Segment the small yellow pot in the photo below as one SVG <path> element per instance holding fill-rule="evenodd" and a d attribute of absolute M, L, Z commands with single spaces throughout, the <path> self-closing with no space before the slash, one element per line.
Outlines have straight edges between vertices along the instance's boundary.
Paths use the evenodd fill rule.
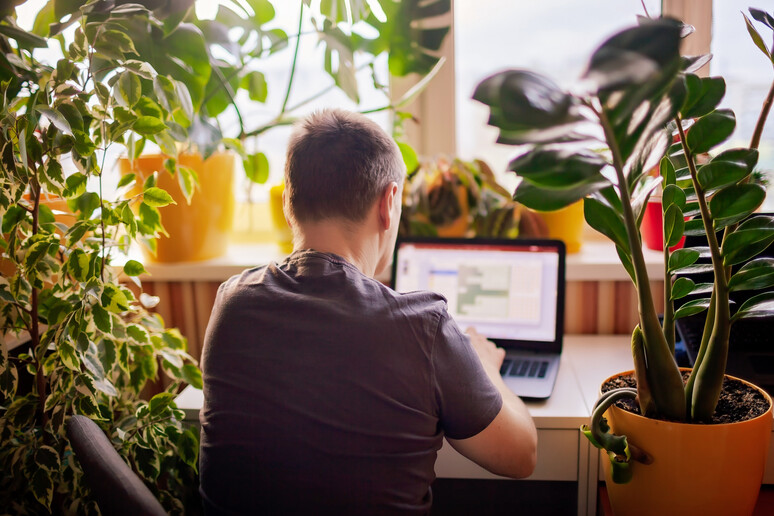
<path fill-rule="evenodd" d="M 627 436 L 629 442 L 642 449 L 654 458 L 653 463 L 647 465 L 636 462 L 632 465 L 633 478 L 628 484 L 616 484 L 611 481 L 610 462 L 604 449 L 601 455 L 608 495 L 615 516 L 687 516 L 691 515 L 712 516 L 740 516 L 752 514 L 757 500 L 763 476 L 772 430 L 772 416 L 771 397 L 754 385 L 769 401 L 769 411 L 754 419 L 736 423 L 711 425 L 678 423 L 649 419 L 612 406 L 604 413 L 614 434 Z M 630 375 L 631 370 L 612 377 Z"/>
<path fill-rule="evenodd" d="M 537 212 L 546 223 L 549 238 L 562 240 L 566 246 L 567 253 L 576 253 L 580 251 L 583 239 L 584 219 L 583 201 L 581 200 L 566 207 L 559 210 L 548 212 Z"/>
<path fill-rule="evenodd" d="M 293 251 L 293 238 L 292 231 L 287 222 L 284 215 L 282 195 L 284 191 L 284 182 L 270 187 L 269 207 L 276 241 L 281 251 L 288 254 Z"/>
<path fill-rule="evenodd" d="M 227 251 L 228 236 L 232 228 L 235 204 L 233 190 L 235 155 L 230 152 L 213 153 L 205 162 L 199 154 L 181 153 L 178 157 L 178 164 L 192 169 L 198 174 L 199 184 L 188 206 L 178 183 L 178 179 L 167 172 L 163 165 L 166 155 L 143 155 L 131 162 L 125 158 L 120 159 L 121 175 L 132 172 L 138 175 L 137 185 L 129 195 L 138 194 L 145 178 L 154 172 L 158 172 L 157 186 L 169 192 L 177 204 L 160 208 L 162 223 L 170 237 L 160 236 L 157 241 L 157 252 L 155 256 L 143 248 L 147 260 L 158 262 L 174 262 L 207 260 L 221 256 Z"/>

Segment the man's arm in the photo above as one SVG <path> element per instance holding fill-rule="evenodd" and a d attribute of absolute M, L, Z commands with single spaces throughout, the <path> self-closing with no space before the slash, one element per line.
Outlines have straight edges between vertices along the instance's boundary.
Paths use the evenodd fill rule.
<path fill-rule="evenodd" d="M 470 438 L 457 440 L 447 438 L 448 442 L 461 454 L 493 473 L 514 478 L 522 478 L 531 475 L 536 465 L 537 432 L 533 421 L 523 401 L 506 386 L 499 373 L 505 354 L 504 350 L 496 347 L 493 343 L 469 328 L 468 332 L 473 347 L 481 361 L 487 375 L 502 396 L 503 404 L 499 413 L 485 429 Z"/>

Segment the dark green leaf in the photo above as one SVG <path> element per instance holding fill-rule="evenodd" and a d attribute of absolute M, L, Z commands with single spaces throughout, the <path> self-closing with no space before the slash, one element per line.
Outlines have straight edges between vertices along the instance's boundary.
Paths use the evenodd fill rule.
<path fill-rule="evenodd" d="M 747 183 L 748 184 L 732 185 L 724 188 L 716 193 L 709 202 L 709 208 L 714 220 L 716 230 L 744 219 L 759 207 L 765 198 L 765 189 L 759 185 Z"/>
<path fill-rule="evenodd" d="M 686 198 L 684 191 L 680 188 L 673 184 L 666 186 L 662 194 L 662 210 L 665 211 L 670 207 L 674 205 L 681 209 L 685 206 Z"/>
<path fill-rule="evenodd" d="M 604 177 L 598 181 L 592 181 L 580 185 L 575 188 L 563 190 L 545 189 L 537 187 L 526 181 L 522 181 L 518 186 L 514 194 L 514 200 L 532 209 L 543 211 L 551 211 L 560 209 L 576 202 L 594 192 L 609 186 L 609 181 Z"/>
<path fill-rule="evenodd" d="M 138 445 L 134 445 L 135 464 L 142 475 L 149 479 L 155 479 L 159 474 L 159 469 L 160 467 L 158 454 L 154 450 Z"/>
<path fill-rule="evenodd" d="M 10 206 L 3 216 L 2 223 L 2 233 L 6 235 L 12 232 L 20 222 L 26 219 L 28 212 L 18 205 Z"/>
<path fill-rule="evenodd" d="M 589 197 L 584 200 L 584 217 L 591 227 L 608 237 L 619 247 L 624 250 L 629 250 L 629 245 L 625 226 L 621 217 L 615 210 L 606 203 L 592 197 Z"/>
<path fill-rule="evenodd" d="M 726 140 L 733 132 L 736 126 L 735 116 L 732 110 L 724 109 L 719 109 L 699 119 L 689 130 L 687 136 L 687 144 L 690 150 L 695 154 L 700 154 L 710 151 L 712 148 Z"/>
<path fill-rule="evenodd" d="M 725 236 L 723 240 L 722 252 L 725 265 L 733 265 L 744 262 L 757 255 L 769 246 L 774 240 L 774 221 L 771 217 L 765 216 L 755 216 L 745 221 L 733 232 Z"/>
<path fill-rule="evenodd" d="M 48 472 L 43 469 L 35 469 L 29 482 L 29 486 L 36 500 L 47 509 L 50 507 L 53 496 L 53 486 L 52 477 Z"/>
<path fill-rule="evenodd" d="M 685 225 L 683 213 L 677 205 L 673 204 L 664 212 L 664 236 L 667 247 L 671 247 L 679 243 L 683 236 L 684 225 Z"/>
<path fill-rule="evenodd" d="M 712 78 L 708 77 L 701 78 L 689 73 L 686 77 L 686 87 L 688 94 L 684 103 L 681 109 L 681 115 L 683 119 L 697 118 L 706 115 L 715 109 L 722 99 L 725 94 L 726 85 L 724 79 L 721 77 Z"/>
<path fill-rule="evenodd" d="M 744 319 L 760 317 L 767 317 L 774 313 L 774 292 L 765 292 L 752 297 L 742 304 L 732 318 L 732 322 L 739 319 Z"/>
<path fill-rule="evenodd" d="M 676 280 L 672 286 L 671 293 L 671 299 L 674 300 L 684 297 L 692 292 L 695 286 L 694 280 L 685 277 L 681 277 Z"/>
<path fill-rule="evenodd" d="M 701 219 L 695 218 L 697 219 L 692 219 L 685 222 L 684 231 L 684 235 L 689 236 L 701 236 L 705 235 L 705 229 L 703 223 Z"/>
<path fill-rule="evenodd" d="M 709 299 L 698 299 L 686 303 L 677 310 L 675 311 L 674 318 L 677 319 L 688 316 L 693 315 L 700 313 L 708 308 L 710 301 Z"/>
<path fill-rule="evenodd" d="M 756 46 L 762 51 L 767 58 L 772 59 L 771 49 L 767 48 L 767 47 L 761 36 L 757 30 L 752 24 L 744 13 L 743 13 L 748 33 Z"/>
<path fill-rule="evenodd" d="M 127 333 L 131 338 L 140 343 L 149 343 L 149 336 L 147 330 L 141 326 L 137 325 L 128 325 L 127 328 Z"/>
<path fill-rule="evenodd" d="M 669 261 L 669 271 L 672 272 L 694 264 L 700 257 L 700 253 L 693 249 L 679 249 L 670 254 Z"/>
<path fill-rule="evenodd" d="M 607 164 L 601 156 L 591 153 L 581 153 L 566 149 L 546 148 L 537 148 L 521 155 L 510 162 L 507 168 L 537 187 L 551 189 L 569 189 L 583 184 L 592 179 L 598 181 L 604 181 L 604 177 L 599 173 Z"/>
<path fill-rule="evenodd" d="M 737 183 L 748 176 L 750 171 L 746 166 L 734 162 L 726 161 L 714 161 L 700 167 L 698 173 L 698 179 L 700 184 L 705 191 L 713 190 L 731 184 Z"/>
<path fill-rule="evenodd" d="M 74 206 L 70 203 L 67 204 L 74 208 L 80 213 L 79 218 L 84 219 L 90 218 L 94 211 L 100 207 L 101 203 L 99 195 L 94 192 L 85 192 L 74 201 Z"/>
<path fill-rule="evenodd" d="M 751 290 L 760 290 L 774 285 L 774 258 L 758 258 L 747 263 L 737 272 L 731 277 L 728 287 L 730 291 Z"/>
<path fill-rule="evenodd" d="M 177 441 L 177 446 L 178 452 L 183 461 L 195 470 L 198 466 L 199 441 L 197 435 L 194 430 L 189 428 L 182 433 Z"/>

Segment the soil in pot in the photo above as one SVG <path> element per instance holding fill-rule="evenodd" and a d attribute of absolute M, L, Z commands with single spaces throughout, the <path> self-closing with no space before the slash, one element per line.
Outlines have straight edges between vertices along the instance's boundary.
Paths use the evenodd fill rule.
<path fill-rule="evenodd" d="M 753 419 L 765 413 L 769 406 L 768 400 L 756 389 L 736 379 L 726 377 L 723 386 L 717 407 L 710 424 L 719 424 L 739 422 Z M 633 375 L 617 376 L 604 384 L 601 389 L 604 392 L 620 388 L 636 388 L 636 380 Z M 623 399 L 616 402 L 618 407 L 629 412 L 640 414 L 639 407 L 634 399 Z M 687 381 L 690 371 L 683 371 L 683 381 Z"/>

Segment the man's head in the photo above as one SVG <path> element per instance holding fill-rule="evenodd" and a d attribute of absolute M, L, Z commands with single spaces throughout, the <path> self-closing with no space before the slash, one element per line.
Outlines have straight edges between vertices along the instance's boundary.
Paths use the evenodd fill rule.
<path fill-rule="evenodd" d="M 299 224 L 333 218 L 355 223 L 363 221 L 370 209 L 391 183 L 403 184 L 405 170 L 397 144 L 377 124 L 360 114 L 334 109 L 315 113 L 296 124 L 289 143 L 285 171 L 285 178 L 288 215 L 294 222 Z"/>

